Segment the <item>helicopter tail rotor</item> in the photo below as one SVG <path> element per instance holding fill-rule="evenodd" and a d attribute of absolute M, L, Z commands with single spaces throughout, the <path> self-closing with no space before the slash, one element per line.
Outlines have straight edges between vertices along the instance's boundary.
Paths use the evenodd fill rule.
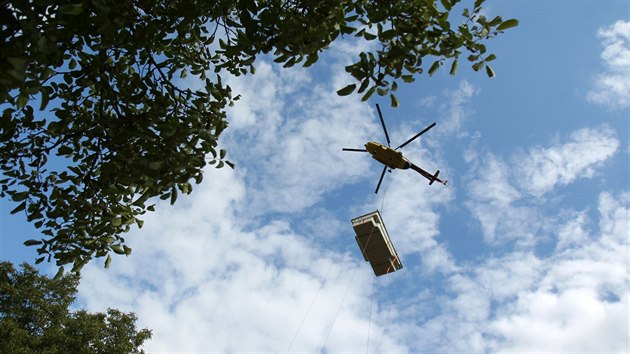
<path fill-rule="evenodd" d="M 432 185 L 437 179 L 438 181 L 438 176 L 440 172 L 438 169 L 435 174 L 434 174 L 430 180 L 429 185 Z"/>

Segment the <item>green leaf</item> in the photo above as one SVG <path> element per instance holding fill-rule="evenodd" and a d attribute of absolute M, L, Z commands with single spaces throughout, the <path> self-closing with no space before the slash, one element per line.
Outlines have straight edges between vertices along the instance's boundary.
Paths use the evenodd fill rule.
<path fill-rule="evenodd" d="M 427 73 L 431 76 L 437 71 L 441 64 L 439 60 L 436 60 L 432 65 Z"/>
<path fill-rule="evenodd" d="M 67 146 L 63 145 L 58 148 L 58 152 L 57 155 L 59 156 L 63 156 L 70 155 L 73 153 L 73 149 Z"/>
<path fill-rule="evenodd" d="M 484 66 L 484 62 L 482 61 L 475 63 L 472 67 L 474 71 L 478 71 Z"/>
<path fill-rule="evenodd" d="M 370 80 L 371 79 L 367 78 L 362 81 L 362 82 L 357 93 L 362 93 L 368 88 L 370 81 Z"/>
<path fill-rule="evenodd" d="M 394 107 L 399 107 L 400 103 L 396 96 L 394 94 L 390 94 L 391 106 Z"/>
<path fill-rule="evenodd" d="M 57 280 L 63 276 L 64 272 L 64 267 L 62 266 L 60 266 L 57 273 L 55 275 L 53 279 L 53 280 Z"/>
<path fill-rule="evenodd" d="M 26 69 L 26 68 L 28 61 L 26 58 L 20 57 L 7 57 L 6 59 L 13 67 L 16 71 L 23 73 Z"/>
<path fill-rule="evenodd" d="M 486 72 L 489 77 L 494 77 L 496 76 L 494 72 L 490 66 L 488 65 L 486 65 Z"/>
<path fill-rule="evenodd" d="M 361 101 L 367 101 L 373 94 L 376 91 L 377 87 L 378 86 L 373 86 L 365 93 L 366 94 L 362 96 Z"/>
<path fill-rule="evenodd" d="M 35 262 L 35 264 L 39 264 L 43 262 L 45 259 L 45 257 L 39 257 L 41 258 L 37 258 Z"/>
<path fill-rule="evenodd" d="M 48 89 L 47 91 L 45 87 L 41 90 L 41 101 L 39 110 L 42 111 L 45 109 L 48 104 L 49 100 L 49 94 Z"/>
<path fill-rule="evenodd" d="M 121 225 L 122 223 L 122 219 L 119 217 L 112 220 L 112 226 L 117 227 Z"/>
<path fill-rule="evenodd" d="M 111 255 L 108 254 L 106 260 L 105 259 L 105 264 L 104 266 L 106 269 L 109 268 L 111 261 Z"/>
<path fill-rule="evenodd" d="M 121 245 L 113 245 L 109 248 L 112 248 L 110 249 L 116 253 L 116 254 L 123 255 L 126 253 Z"/>
<path fill-rule="evenodd" d="M 410 83 L 415 81 L 415 77 L 414 79 L 413 75 L 403 75 L 401 76 L 404 82 L 406 83 Z"/>
<path fill-rule="evenodd" d="M 234 163 L 233 163 L 229 161 L 225 160 L 225 164 L 226 164 L 232 169 L 234 169 L 235 166 Z"/>
<path fill-rule="evenodd" d="M 518 26 L 519 22 L 518 20 L 514 19 L 510 19 L 501 23 L 497 28 L 497 30 L 503 30 L 517 26 Z"/>
<path fill-rule="evenodd" d="M 12 195 L 11 199 L 16 202 L 19 202 L 27 199 L 30 194 L 28 191 L 23 191 L 25 192 L 19 192 Z"/>
<path fill-rule="evenodd" d="M 15 214 L 19 212 L 24 210 L 26 206 L 26 201 L 20 203 L 17 207 L 10 211 L 10 214 Z"/>
<path fill-rule="evenodd" d="M 123 245 L 123 250 L 125 255 L 128 256 L 132 253 L 132 249 L 129 247 L 125 245 Z"/>
<path fill-rule="evenodd" d="M 363 37 L 367 40 L 373 40 L 377 38 L 377 36 L 373 34 L 366 31 L 364 32 L 363 33 Z"/>
<path fill-rule="evenodd" d="M 25 107 L 29 100 L 29 96 L 26 92 L 22 92 L 18 95 L 17 102 L 17 108 L 19 109 L 23 109 L 21 108 Z"/>
<path fill-rule="evenodd" d="M 451 75 L 455 75 L 458 68 L 458 61 L 459 60 L 455 59 L 452 64 L 449 74 Z"/>
<path fill-rule="evenodd" d="M 144 221 L 139 219 L 136 219 L 136 222 L 139 228 L 142 228 L 144 224 Z"/>
<path fill-rule="evenodd" d="M 483 2 L 485 2 L 485 0 L 475 0 L 474 7 L 476 9 L 480 7 Z"/>
<path fill-rule="evenodd" d="M 37 240 L 32 239 L 25 241 L 23 244 L 26 246 L 30 246 L 39 245 L 43 243 L 41 240 Z"/>
<path fill-rule="evenodd" d="M 309 54 L 307 58 L 307 59 L 303 65 L 305 67 L 309 67 L 318 61 L 318 53 L 316 52 L 312 52 L 314 53 Z"/>
<path fill-rule="evenodd" d="M 75 273 L 79 273 L 83 267 L 86 263 L 86 261 L 82 260 L 78 260 L 80 261 L 75 261 L 74 264 L 73 269 L 72 267 L 71 272 Z"/>
<path fill-rule="evenodd" d="M 356 86 L 356 84 L 351 84 L 337 91 L 337 94 L 340 96 L 346 96 L 350 94 L 355 90 Z"/>
<path fill-rule="evenodd" d="M 170 199 L 170 204 L 172 205 L 176 202 L 178 194 L 177 189 L 174 185 L 171 190 Z"/>
<path fill-rule="evenodd" d="M 59 12 L 63 14 L 75 16 L 81 14 L 82 10 L 83 10 L 83 6 L 82 2 L 77 4 L 66 4 L 59 7 Z"/>
<path fill-rule="evenodd" d="M 496 55 L 492 54 L 488 55 L 484 60 L 484 61 L 488 62 L 492 61 L 496 59 Z"/>
<path fill-rule="evenodd" d="M 449 0 L 440 0 L 441 3 L 447 11 L 451 11 L 450 10 L 452 7 L 452 5 Z"/>

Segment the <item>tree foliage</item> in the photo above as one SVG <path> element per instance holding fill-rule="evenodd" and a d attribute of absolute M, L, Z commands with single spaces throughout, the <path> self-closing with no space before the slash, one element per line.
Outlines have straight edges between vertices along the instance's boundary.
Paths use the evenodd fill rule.
<path fill-rule="evenodd" d="M 411 82 L 425 71 L 431 76 L 442 66 L 450 64 L 450 74 L 454 74 L 463 55 L 477 72 L 485 66 L 488 75 L 495 76 L 488 64 L 496 55 L 486 53 L 485 41 L 518 24 L 517 20 L 489 19 L 481 14 L 483 0 L 476 0 L 472 8 L 463 8 L 458 0 L 332 0 L 312 1 L 290 0 L 217 0 L 5 0 L 0 2 L 0 110 L 0 166 L 2 170 L 0 195 L 17 203 L 13 213 L 24 212 L 44 236 L 41 240 L 28 240 L 26 244 L 38 247 L 38 262 L 55 260 L 58 265 L 71 264 L 76 272 L 93 257 L 107 257 L 105 264 L 109 266 L 111 252 L 128 255 L 132 252 L 121 236 L 135 224 L 142 228 L 141 215 L 153 210 L 156 196 L 174 203 L 180 193 L 190 194 L 193 182 L 200 183 L 206 163 L 233 166 L 217 143 L 220 135 L 227 125 L 225 108 L 237 99 L 221 77 L 253 73 L 257 57 L 265 54 L 284 67 L 300 64 L 307 67 L 318 61 L 320 53 L 341 35 L 375 43 L 373 51 L 357 53 L 357 61 L 345 69 L 357 81 L 339 90 L 338 95 L 360 94 L 365 101 L 373 94 L 390 95 L 392 106 L 399 104 L 394 94 L 399 82 Z M 187 75 L 193 78 L 195 88 L 181 82 Z M 462 22 L 456 25 L 454 9 L 461 13 Z"/>
<path fill-rule="evenodd" d="M 127 314 L 115 309 L 108 309 L 107 313 L 90 313 L 84 310 L 69 311 L 69 307 L 74 301 L 79 278 L 77 274 L 69 274 L 56 279 L 50 279 L 41 275 L 33 268 L 27 264 L 23 264 L 19 272 L 8 262 L 0 262 L 0 352 L 8 353 L 142 353 L 141 345 L 151 337 L 151 331 L 146 329 L 137 330 L 135 326 L 136 317 L 133 313 Z"/>

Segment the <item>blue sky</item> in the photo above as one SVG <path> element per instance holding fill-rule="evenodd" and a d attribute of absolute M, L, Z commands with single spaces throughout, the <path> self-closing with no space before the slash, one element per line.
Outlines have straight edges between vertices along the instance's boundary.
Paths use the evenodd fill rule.
<path fill-rule="evenodd" d="M 456 76 L 449 76 L 446 69 L 399 88 L 400 108 L 389 108 L 388 99 L 375 97 L 365 104 L 356 97 L 337 97 L 335 91 L 351 82 L 342 69 L 365 43 L 337 42 L 314 68 L 284 70 L 264 58 L 257 62 L 257 74 L 228 82 L 243 98 L 229 111 L 230 125 L 222 141 L 237 169 L 208 170 L 203 181 L 188 198 L 180 198 L 174 207 L 164 204 L 126 237 L 134 251 L 130 258 L 115 257 L 108 271 L 98 261 L 84 269 L 77 303 L 94 312 L 113 307 L 136 312 L 140 325 L 154 329 L 153 339 L 144 346 L 151 352 L 219 353 L 264 352 L 401 352 L 625 352 L 629 351 L 628 146 L 630 95 L 630 5 L 625 1 L 487 1 L 487 14 L 519 19 L 521 25 L 487 43 L 498 58 L 492 65 L 497 76 L 491 79 L 462 64 Z M 435 120 L 438 126 L 403 149 L 410 161 L 449 180 L 449 188 L 433 185 L 412 171 L 396 171 L 387 175 L 377 196 L 373 192 L 382 167 L 367 155 L 340 152 L 342 147 L 360 147 L 369 140 L 385 141 L 373 104 L 380 103 L 392 141 L 399 144 Z M 376 279 L 356 246 L 350 219 L 379 208 L 405 268 Z M 2 239 L 1 260 L 34 261 L 34 251 L 20 244 L 35 235 L 22 215 L 9 216 L 12 206 L 3 200 L 1 204 Z"/>

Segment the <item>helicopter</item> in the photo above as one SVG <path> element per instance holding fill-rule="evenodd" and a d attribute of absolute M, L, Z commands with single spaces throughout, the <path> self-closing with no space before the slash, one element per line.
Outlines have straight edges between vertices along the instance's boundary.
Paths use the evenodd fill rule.
<path fill-rule="evenodd" d="M 420 167 L 412 163 L 406 158 L 402 154 L 399 150 L 435 126 L 435 122 L 430 125 L 394 149 L 390 147 L 390 140 L 382 114 L 379 105 L 376 104 L 377 111 L 386 137 L 387 146 L 377 142 L 371 141 L 365 144 L 365 149 L 347 148 L 342 148 L 342 151 L 359 152 L 369 152 L 373 158 L 384 165 L 383 169 L 376 187 L 375 194 L 377 194 L 383 179 L 386 171 L 390 172 L 394 169 L 413 169 L 424 177 L 429 180 L 429 186 L 436 182 L 446 185 L 448 180 L 442 180 L 438 178 L 440 170 L 436 170 L 435 174 L 431 174 Z"/>

